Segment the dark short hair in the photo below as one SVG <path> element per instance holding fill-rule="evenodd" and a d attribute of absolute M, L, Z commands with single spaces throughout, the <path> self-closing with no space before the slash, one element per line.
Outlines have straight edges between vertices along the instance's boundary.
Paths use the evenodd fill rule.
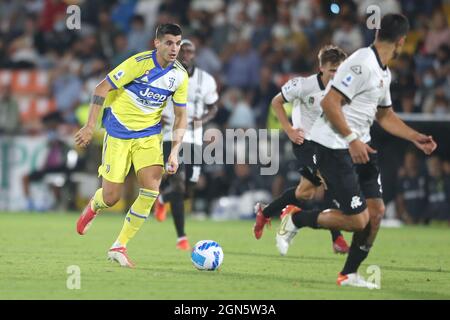
<path fill-rule="evenodd" d="M 386 14 L 381 21 L 380 28 L 378 31 L 378 40 L 382 41 L 391 42 L 397 42 L 401 37 L 406 36 L 409 31 L 410 26 L 407 17 L 401 14 Z"/>
<path fill-rule="evenodd" d="M 175 36 L 182 35 L 182 31 L 180 26 L 178 24 L 174 24 L 169 23 L 165 24 L 162 24 L 157 27 L 156 32 L 156 38 L 161 39 L 167 34 L 173 35 Z"/>
<path fill-rule="evenodd" d="M 329 62 L 332 64 L 336 64 L 341 62 L 345 60 L 347 58 L 347 54 L 340 48 L 336 46 L 332 45 L 327 45 L 323 47 L 319 50 L 318 56 L 319 62 L 321 66 Z"/>

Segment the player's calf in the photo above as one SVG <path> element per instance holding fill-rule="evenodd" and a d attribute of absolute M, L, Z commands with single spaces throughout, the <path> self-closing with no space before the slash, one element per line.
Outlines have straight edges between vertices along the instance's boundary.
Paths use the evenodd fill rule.
<path fill-rule="evenodd" d="M 255 210 L 256 216 L 255 223 L 253 227 L 253 231 L 256 239 L 260 239 L 262 235 L 264 228 L 266 224 L 269 226 L 271 225 L 271 219 L 267 217 L 264 216 L 263 211 L 263 206 L 260 202 L 255 205 Z"/>

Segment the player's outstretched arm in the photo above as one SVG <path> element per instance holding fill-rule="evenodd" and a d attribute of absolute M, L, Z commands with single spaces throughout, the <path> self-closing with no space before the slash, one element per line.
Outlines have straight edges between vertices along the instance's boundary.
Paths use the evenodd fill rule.
<path fill-rule="evenodd" d="M 168 159 L 168 166 L 167 170 L 168 174 L 175 174 L 178 168 L 178 155 L 179 151 L 187 125 L 187 115 L 185 107 L 178 107 L 174 106 L 174 113 L 175 115 L 172 138 L 173 137 L 171 152 Z"/>
<path fill-rule="evenodd" d="M 272 100 L 272 107 L 283 129 L 286 133 L 292 142 L 298 144 L 302 144 L 304 141 L 304 132 L 300 129 L 293 128 L 289 120 L 285 110 L 283 106 L 284 102 L 283 96 L 279 92 Z"/>
<path fill-rule="evenodd" d="M 110 83 L 105 79 L 97 85 L 94 91 L 91 101 L 91 106 L 89 112 L 88 120 L 86 124 L 75 134 L 75 143 L 82 147 L 86 147 L 90 142 L 92 138 L 100 111 L 102 109 L 105 98 L 108 92 L 113 89 Z"/>
<path fill-rule="evenodd" d="M 378 109 L 376 117 L 378 122 L 382 128 L 393 135 L 404 139 L 410 141 L 414 143 L 418 149 L 422 150 L 425 154 L 429 155 L 436 149 L 437 145 L 432 136 L 428 136 L 420 133 L 416 131 L 410 127 L 400 119 L 392 109 L 392 107 L 384 107 Z"/>

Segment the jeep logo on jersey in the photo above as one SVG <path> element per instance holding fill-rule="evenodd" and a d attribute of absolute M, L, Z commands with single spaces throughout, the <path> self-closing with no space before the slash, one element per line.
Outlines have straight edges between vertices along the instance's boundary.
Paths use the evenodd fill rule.
<path fill-rule="evenodd" d="M 167 95 L 162 94 L 158 93 L 152 91 L 151 88 L 146 88 L 144 92 L 142 89 L 139 93 L 142 97 L 149 98 L 151 98 L 159 102 L 163 102 L 167 99 Z"/>

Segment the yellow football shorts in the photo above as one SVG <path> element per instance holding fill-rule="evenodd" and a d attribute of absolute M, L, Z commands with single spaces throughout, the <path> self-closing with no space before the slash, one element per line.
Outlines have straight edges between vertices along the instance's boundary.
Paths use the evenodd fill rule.
<path fill-rule="evenodd" d="M 99 175 L 111 182 L 118 183 L 123 183 L 129 171 L 132 163 L 136 173 L 141 169 L 148 166 L 159 165 L 164 166 L 162 143 L 162 134 L 159 134 L 141 138 L 133 139 L 122 139 L 113 137 L 105 133 L 103 144 L 102 163 L 98 170 Z"/>

